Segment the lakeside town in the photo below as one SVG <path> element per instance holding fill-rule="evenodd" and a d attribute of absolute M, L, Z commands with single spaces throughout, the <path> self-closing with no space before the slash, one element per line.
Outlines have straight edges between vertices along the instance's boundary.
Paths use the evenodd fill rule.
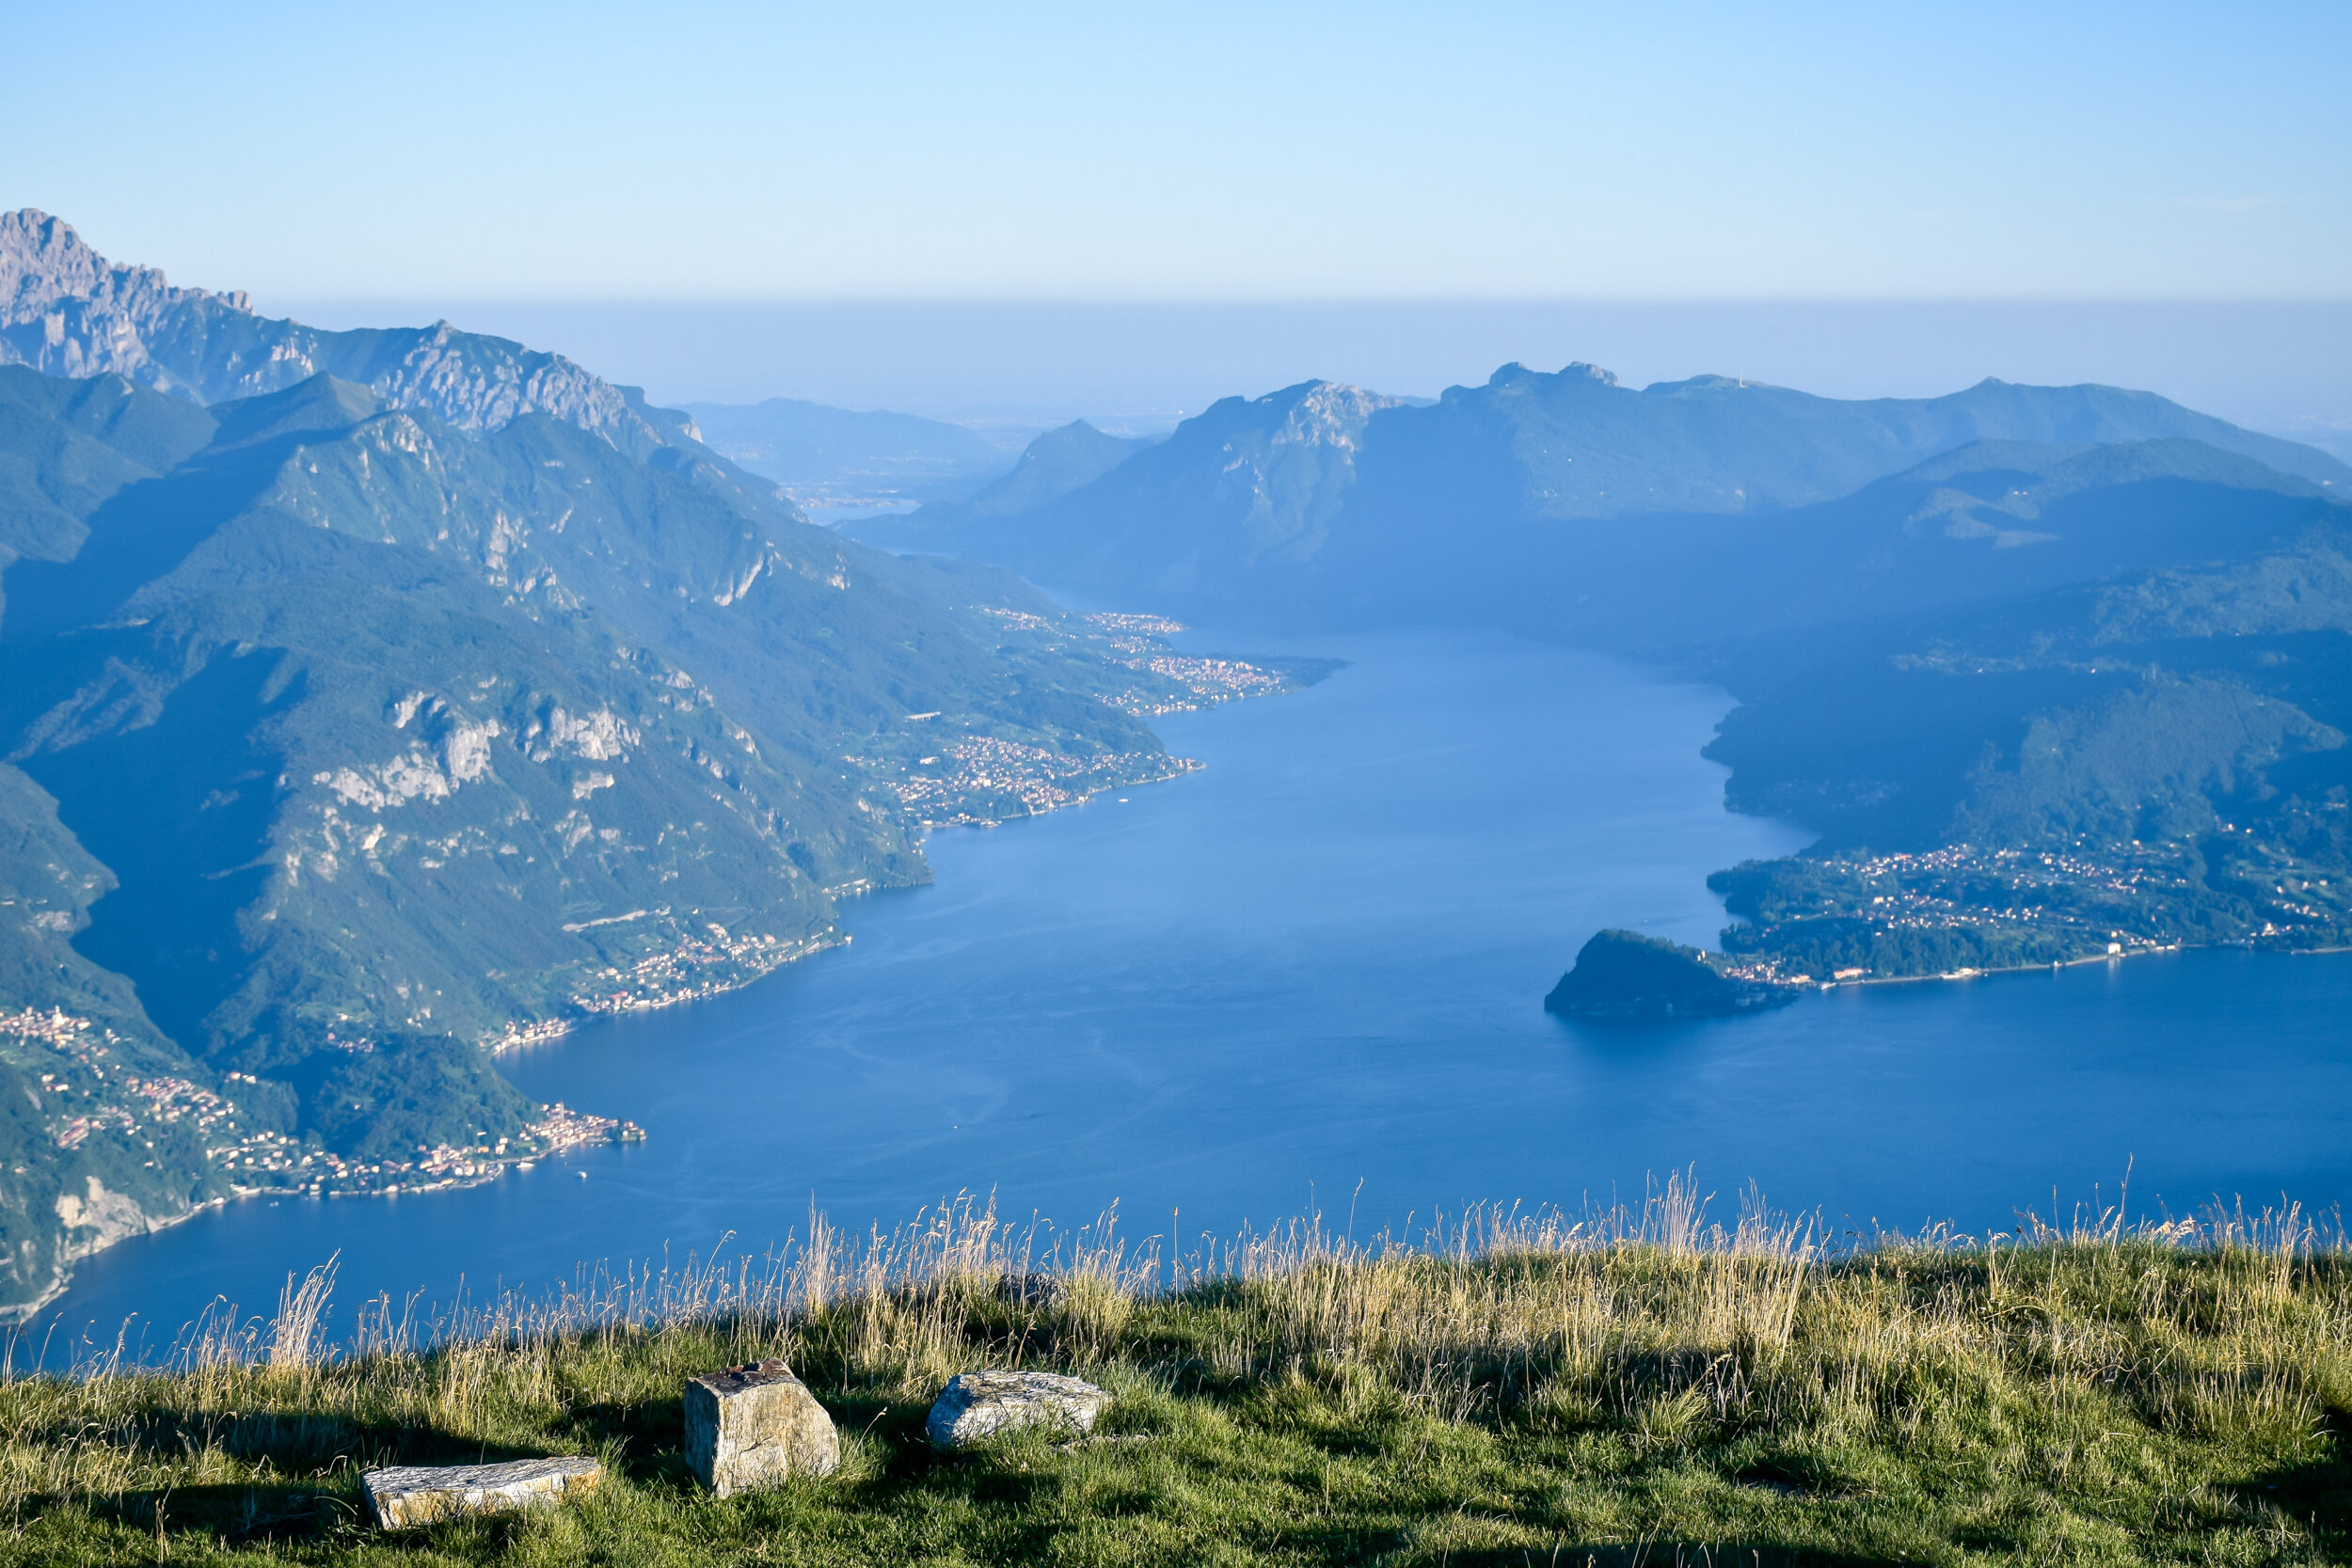
<path fill-rule="evenodd" d="M 1963 843 L 1925 851 L 1798 857 L 1735 867 L 1709 879 L 1738 920 L 1724 936 L 1739 976 L 1779 985 L 1954 975 L 2224 943 L 2303 949 L 2342 944 L 2344 924 L 2343 880 L 2233 822 L 2212 840 L 2130 841 L 2048 848 L 1994 847 Z"/>
<path fill-rule="evenodd" d="M 191 1136 L 200 1141 L 202 1160 L 220 1179 L 227 1196 L 273 1192 L 328 1196 L 438 1190 L 479 1183 L 506 1168 L 588 1146 L 644 1139 L 636 1123 L 552 1104 L 518 1136 L 469 1147 L 445 1143 L 418 1148 L 412 1159 L 353 1160 L 274 1128 L 254 1128 L 234 1099 L 176 1075 L 142 1073 L 125 1060 L 128 1040 L 94 1020 L 53 1007 L 0 1014 L 0 1053 L 33 1086 L 47 1141 L 57 1150 L 109 1154 L 140 1169 L 156 1168 L 158 1141 Z M 253 1076 L 230 1070 L 222 1076 L 229 1085 L 259 1083 Z M 373 1048 L 366 1040 L 336 1041 L 358 1054 Z"/>
<path fill-rule="evenodd" d="M 1067 807 L 1109 790 L 1166 780 L 1198 768 L 1200 763 L 1157 750 L 1110 751 L 1083 755 L 992 735 L 961 733 L 958 721 L 939 713 L 909 714 L 904 729 L 877 736 L 872 749 L 841 758 L 888 792 L 920 827 L 986 826 Z M 1005 608 L 976 607 L 977 613 L 989 617 L 1021 652 L 1088 657 L 1132 673 L 1132 679 L 1103 692 L 1105 703 L 1135 718 L 1149 718 L 1199 710 L 1250 697 L 1279 694 L 1320 678 L 1317 661 L 1303 661 L 1299 669 L 1275 668 L 1236 658 L 1180 654 L 1165 640 L 1187 628 L 1166 616 L 1109 612 L 1052 616 Z"/>

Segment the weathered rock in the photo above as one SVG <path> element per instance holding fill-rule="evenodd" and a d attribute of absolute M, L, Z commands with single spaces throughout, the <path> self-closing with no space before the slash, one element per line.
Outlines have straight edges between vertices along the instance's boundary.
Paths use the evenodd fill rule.
<path fill-rule="evenodd" d="M 552 1505 L 563 1497 L 591 1492 L 602 1479 L 602 1465 L 595 1459 L 574 1456 L 475 1465 L 389 1467 L 364 1472 L 361 1482 L 379 1525 L 387 1528 L 403 1528 L 463 1515 Z"/>
<path fill-rule="evenodd" d="M 839 1465 L 839 1437 L 830 1415 L 781 1359 L 771 1359 L 690 1380 L 684 1396 L 688 1463 L 696 1476 L 719 1497 L 776 1483 L 791 1477 L 826 1475 Z"/>
<path fill-rule="evenodd" d="M 1076 1378 L 1042 1372 L 991 1370 L 961 1374 L 950 1381 L 932 1406 L 926 1426 L 931 1443 L 944 1449 L 968 1447 L 996 1433 L 1035 1426 L 1048 1426 L 1077 1433 L 1089 1433 L 1111 1398 L 1108 1392 Z"/>

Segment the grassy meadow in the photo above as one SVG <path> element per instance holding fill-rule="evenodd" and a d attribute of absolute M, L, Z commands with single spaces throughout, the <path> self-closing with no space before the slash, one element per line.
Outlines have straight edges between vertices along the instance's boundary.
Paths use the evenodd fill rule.
<path fill-rule="evenodd" d="M 1677 1183 L 1637 1211 L 1588 1218 L 1484 1212 L 1412 1244 L 1348 1245 L 1310 1222 L 1184 1256 L 1124 1246 L 1102 1225 L 1052 1252 L 974 1204 L 950 1205 L 897 1232 L 850 1240 L 824 1227 L 765 1262 L 625 1275 L 420 1327 L 380 1301 L 332 1354 L 319 1348 L 328 1274 L 292 1283 L 273 1321 L 199 1324 L 163 1370 L 109 1363 L 0 1383 L 0 1563 L 666 1564 L 750 1563 L 1376 1563 L 1448 1565 L 1886 1563 L 2316 1563 L 2352 1560 L 2352 1256 L 2290 1213 L 2127 1227 L 2114 1216 L 1999 1238 L 1884 1238 L 1826 1249 L 1812 1229 L 1754 1213 L 1723 1227 Z M 721 1502 L 698 1492 L 679 1462 L 681 1381 L 694 1373 L 780 1354 L 833 1410 L 845 1442 L 838 1474 Z M 555 1509 L 386 1535 L 367 1520 L 358 1473 L 383 1463 L 466 1463 L 567 1452 L 600 1454 L 610 1474 L 595 1497 Z M 937 1387 L 957 1370 L 1009 1364 L 1075 1372 L 1117 1394 L 1096 1438 L 1077 1443 L 1028 1433 L 957 1457 L 930 1452 L 921 1423 Z"/>

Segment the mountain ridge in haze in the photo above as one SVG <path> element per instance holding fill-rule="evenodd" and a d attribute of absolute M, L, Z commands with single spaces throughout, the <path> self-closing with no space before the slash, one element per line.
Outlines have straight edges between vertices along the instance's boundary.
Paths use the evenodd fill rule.
<path fill-rule="evenodd" d="M 1427 601 L 1429 565 L 1459 592 L 1455 560 L 1507 584 L 1525 560 L 1552 554 L 1592 529 L 1652 515 L 1768 515 L 1831 500 L 1969 442 L 2003 439 L 2098 444 L 2176 437 L 2195 439 L 2328 486 L 2352 487 L 2352 468 L 2312 448 L 2246 431 L 2149 394 L 2099 387 L 2026 388 L 1992 380 L 1939 399 L 1841 401 L 1715 376 L 1626 389 L 1609 372 L 1580 363 L 1551 375 L 1505 365 L 1484 387 L 1450 388 L 1435 404 L 1418 406 L 1314 381 L 1255 400 L 1228 399 L 1092 482 L 1011 515 L 985 518 L 946 512 L 856 524 L 863 536 L 898 547 L 968 555 L 1097 593 L 1150 596 L 1179 613 L 1316 617 L 1326 623 L 1454 610 Z M 1293 404 L 1311 395 L 1359 408 L 1343 439 L 1315 442 L 1291 427 Z M 1232 494 L 1229 472 L 1248 475 L 1247 499 Z M 1290 483 L 1273 477 L 1286 461 L 1295 470 Z"/>
<path fill-rule="evenodd" d="M 750 471 L 774 482 L 801 505 L 959 499 L 1004 475 L 1016 459 L 1018 438 L 985 433 L 960 425 L 904 413 L 853 410 L 779 396 L 751 405 L 699 402 L 683 404 L 703 442 Z"/>

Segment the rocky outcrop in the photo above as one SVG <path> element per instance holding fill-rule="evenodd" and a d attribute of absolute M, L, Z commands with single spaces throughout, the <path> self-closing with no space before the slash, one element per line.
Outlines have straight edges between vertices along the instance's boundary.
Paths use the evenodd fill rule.
<path fill-rule="evenodd" d="M 792 1479 L 830 1474 L 839 1464 L 839 1436 L 830 1415 L 782 1360 L 773 1358 L 689 1381 L 683 1397 L 688 1465 L 704 1485 L 721 1497 Z"/>
<path fill-rule="evenodd" d="M 428 410 L 456 429 L 481 434 L 535 413 L 645 446 L 675 445 L 691 438 L 691 421 L 652 418 L 632 396 L 558 355 L 531 351 L 511 341 L 458 330 L 444 320 L 426 327 L 335 332 L 256 315 L 244 293 L 172 287 L 159 269 L 114 262 L 94 250 L 63 220 L 25 208 L 0 217 L 0 363 L 22 363 L 48 374 L 80 378 L 112 372 L 208 404 L 282 390 L 323 372 L 365 386 L 389 405 Z"/>
<path fill-rule="evenodd" d="M 112 372 L 164 389 L 188 391 L 190 388 L 149 355 L 149 340 L 170 335 L 167 324 L 190 316 L 250 314 L 246 295 L 171 287 L 158 269 L 113 263 L 89 247 L 67 223 L 33 209 L 0 215 L 0 362 L 22 362 L 46 373 L 79 378 Z"/>
<path fill-rule="evenodd" d="M 943 1449 L 965 1449 L 999 1433 L 1035 1427 L 1057 1429 L 1076 1435 L 1089 1432 L 1112 1398 L 1105 1390 L 1076 1378 L 1045 1372 L 993 1370 L 961 1374 L 947 1384 L 930 1411 L 926 1429 L 932 1445 Z"/>
<path fill-rule="evenodd" d="M 550 1506 L 568 1496 L 583 1496 L 602 1481 L 602 1465 L 587 1457 L 561 1457 L 477 1465 L 386 1467 L 362 1473 L 362 1486 L 378 1524 L 386 1528 L 405 1528 L 460 1516 Z"/>
<path fill-rule="evenodd" d="M 67 1239 L 60 1252 L 60 1262 L 71 1263 L 132 1236 L 148 1234 L 185 1217 L 185 1211 L 160 1219 L 150 1215 L 136 1199 L 126 1194 L 109 1191 L 97 1175 L 88 1175 L 84 1195 L 63 1193 L 56 1199 L 55 1210 Z"/>

